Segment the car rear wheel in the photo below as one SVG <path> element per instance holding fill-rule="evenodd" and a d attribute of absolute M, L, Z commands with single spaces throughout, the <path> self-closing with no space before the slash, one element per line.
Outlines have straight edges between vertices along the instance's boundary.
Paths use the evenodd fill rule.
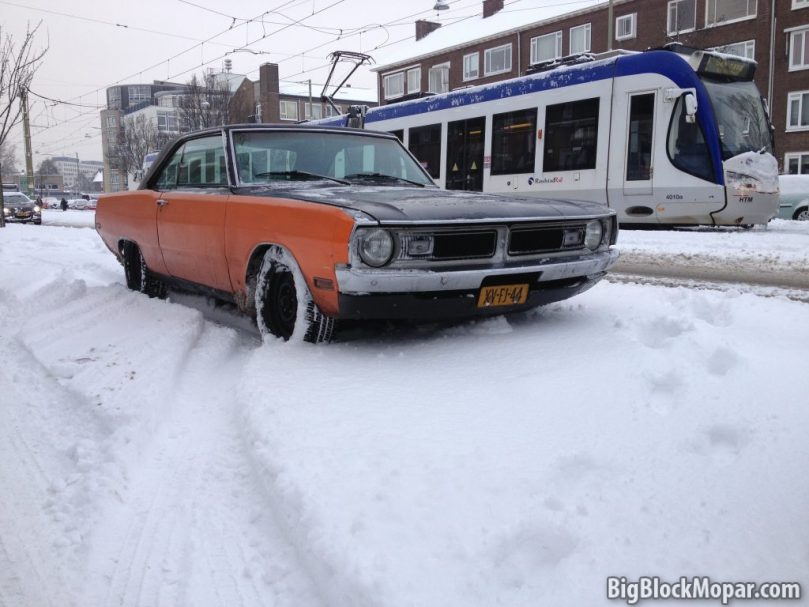
<path fill-rule="evenodd" d="M 126 284 L 129 289 L 143 293 L 152 298 L 164 298 L 166 295 L 166 287 L 162 280 L 149 270 L 138 246 L 130 242 L 125 242 L 122 247 L 122 253 Z"/>
<path fill-rule="evenodd" d="M 793 220 L 805 221 L 809 221 L 809 207 L 804 207 L 796 212 L 793 216 Z"/>
<path fill-rule="evenodd" d="M 255 302 L 257 323 L 262 336 L 272 336 L 281 338 L 286 341 L 291 340 L 319 343 L 332 341 L 335 319 L 322 313 L 314 302 L 297 265 L 290 257 L 277 247 L 273 247 L 266 252 L 256 280 Z"/>

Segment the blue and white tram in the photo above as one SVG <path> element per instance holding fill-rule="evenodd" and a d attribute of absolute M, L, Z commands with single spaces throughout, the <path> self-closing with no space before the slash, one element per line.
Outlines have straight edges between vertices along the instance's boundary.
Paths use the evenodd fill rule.
<path fill-rule="evenodd" d="M 567 65 L 505 81 L 368 109 L 365 128 L 395 132 L 442 188 L 515 193 L 532 196 L 592 200 L 615 208 L 623 224 L 716 225 L 745 225 L 767 223 L 778 211 L 778 166 L 773 154 L 772 129 L 760 94 L 753 80 L 756 63 L 736 57 L 680 47 L 676 50 L 655 50 L 639 53 L 619 52 L 589 61 Z M 317 121 L 322 124 L 340 124 L 345 115 Z"/>

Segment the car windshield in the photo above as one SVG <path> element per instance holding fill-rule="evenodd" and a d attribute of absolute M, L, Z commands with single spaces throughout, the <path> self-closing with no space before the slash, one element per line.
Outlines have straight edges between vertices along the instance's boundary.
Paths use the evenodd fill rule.
<path fill-rule="evenodd" d="M 241 131 L 233 133 L 234 147 L 239 180 L 242 185 L 261 185 L 285 181 L 325 181 L 356 185 L 399 185 L 421 187 L 434 184 L 424 170 L 406 151 L 396 139 L 346 132 L 262 130 L 258 131 Z"/>
<path fill-rule="evenodd" d="M 24 204 L 33 202 L 25 195 L 21 193 L 14 193 L 4 192 L 4 200 L 6 204 Z"/>
<path fill-rule="evenodd" d="M 715 82 L 707 78 L 703 78 L 717 121 L 722 149 L 723 160 L 733 157 L 745 152 L 756 152 L 765 151 L 772 153 L 772 137 L 763 103 L 758 90 L 754 83 L 749 81 L 739 82 Z"/>

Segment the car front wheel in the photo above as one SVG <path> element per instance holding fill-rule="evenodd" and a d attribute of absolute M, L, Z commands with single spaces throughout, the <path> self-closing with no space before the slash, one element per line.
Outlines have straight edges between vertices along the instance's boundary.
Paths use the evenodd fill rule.
<path fill-rule="evenodd" d="M 330 342 L 334 331 L 334 319 L 322 313 L 313 300 L 304 279 L 294 260 L 278 247 L 271 247 L 265 254 L 261 267 L 256 278 L 255 303 L 257 324 L 263 337 L 270 335 L 286 340 L 300 340 L 312 343 Z"/>
<path fill-rule="evenodd" d="M 805 221 L 809 221 L 809 207 L 804 207 L 795 213 L 793 217 L 794 220 Z"/>

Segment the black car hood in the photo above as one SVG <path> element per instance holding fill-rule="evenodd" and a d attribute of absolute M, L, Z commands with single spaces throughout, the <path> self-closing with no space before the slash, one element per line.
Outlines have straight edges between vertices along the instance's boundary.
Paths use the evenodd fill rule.
<path fill-rule="evenodd" d="M 610 213 L 605 206 L 591 202 L 454 191 L 447 191 L 435 188 L 375 186 L 303 187 L 289 185 L 283 187 L 239 189 L 236 194 L 262 195 L 321 203 L 361 212 L 368 215 L 381 223 L 438 222 L 458 221 L 483 222 L 566 219 L 580 217 L 602 216 Z"/>

